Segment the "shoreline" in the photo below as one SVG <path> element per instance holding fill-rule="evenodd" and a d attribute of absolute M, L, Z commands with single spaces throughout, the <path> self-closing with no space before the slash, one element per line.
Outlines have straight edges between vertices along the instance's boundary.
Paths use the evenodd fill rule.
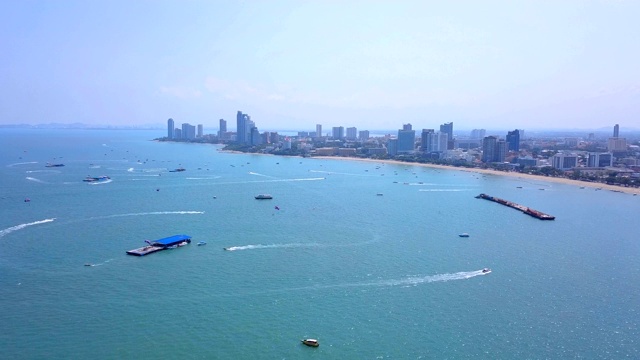
<path fill-rule="evenodd" d="M 484 174 L 500 176 L 505 176 L 527 180 L 536 180 L 545 182 L 558 183 L 568 185 L 572 185 L 580 187 L 599 189 L 630 194 L 640 194 L 640 188 L 625 187 L 595 182 L 588 182 L 564 178 L 535 175 L 513 172 L 507 172 L 489 169 L 472 168 L 474 167 L 467 168 L 425 163 L 421 163 L 407 162 L 395 160 L 385 160 L 361 158 L 338 157 L 326 156 L 315 156 L 310 158 L 311 159 L 369 162 L 373 163 L 423 167 L 455 171 Z"/>

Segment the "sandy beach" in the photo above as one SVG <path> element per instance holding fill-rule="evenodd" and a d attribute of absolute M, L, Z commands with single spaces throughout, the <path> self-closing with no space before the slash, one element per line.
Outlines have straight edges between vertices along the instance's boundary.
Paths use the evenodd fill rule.
<path fill-rule="evenodd" d="M 468 168 L 440 165 L 434 164 L 406 162 L 394 160 L 384 160 L 360 158 L 323 156 L 319 157 L 313 157 L 312 159 L 338 160 L 368 162 L 379 164 L 390 164 L 406 166 L 426 167 L 447 170 L 502 176 L 508 176 L 529 181 L 534 180 L 556 183 L 560 183 L 573 186 L 606 190 L 626 193 L 631 194 L 640 194 L 640 188 L 631 188 L 601 183 L 586 182 L 572 179 L 525 174 L 516 172 L 510 172 L 486 169 L 474 168 Z"/>

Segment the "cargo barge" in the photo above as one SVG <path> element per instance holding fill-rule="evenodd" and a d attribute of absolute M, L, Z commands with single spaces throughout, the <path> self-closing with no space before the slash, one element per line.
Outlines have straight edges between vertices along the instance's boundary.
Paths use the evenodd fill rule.
<path fill-rule="evenodd" d="M 164 250 L 171 249 L 183 246 L 189 244 L 191 241 L 191 237 L 187 235 L 175 235 L 170 237 L 159 239 L 154 241 L 144 240 L 148 244 L 143 247 L 127 251 L 126 252 L 127 254 L 137 256 L 143 256 L 152 253 Z"/>
<path fill-rule="evenodd" d="M 507 206 L 515 209 L 521 211 L 526 214 L 541 220 L 554 220 L 556 216 L 549 215 L 534 209 L 509 201 L 482 193 L 475 198 L 483 199 L 495 202 L 505 206 Z"/>

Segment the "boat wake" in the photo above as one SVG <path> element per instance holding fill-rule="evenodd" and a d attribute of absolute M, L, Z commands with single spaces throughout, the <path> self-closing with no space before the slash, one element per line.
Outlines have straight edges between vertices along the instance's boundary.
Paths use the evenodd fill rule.
<path fill-rule="evenodd" d="M 309 172 L 318 173 L 332 174 L 339 175 L 355 176 L 366 177 L 373 177 L 378 175 L 366 174 L 361 174 L 347 173 L 337 172 L 318 170 L 309 170 Z"/>
<path fill-rule="evenodd" d="M 223 249 L 229 251 L 251 250 L 262 249 L 285 248 L 297 248 L 318 247 L 322 245 L 315 243 L 290 243 L 288 244 L 276 244 L 264 245 L 260 244 L 252 245 L 237 246 L 227 247 Z"/>
<path fill-rule="evenodd" d="M 15 231 L 20 230 L 26 227 L 36 225 L 52 222 L 56 219 L 54 218 L 50 218 L 52 219 L 48 219 L 27 223 L 22 224 L 7 228 L 3 230 L 0 230 L 0 238 Z"/>
<path fill-rule="evenodd" d="M 19 165 L 36 164 L 39 162 L 19 162 L 21 163 L 16 163 L 7 165 L 7 167 L 11 167 Z"/>
<path fill-rule="evenodd" d="M 101 263 L 86 263 L 85 266 L 89 266 L 93 267 L 100 266 L 104 265 L 110 262 L 115 259 L 109 259 Z"/>
<path fill-rule="evenodd" d="M 451 273 L 432 275 L 421 277 L 412 276 L 404 279 L 390 280 L 383 280 L 375 282 L 356 284 L 353 286 L 416 286 L 422 284 L 436 282 L 444 282 L 456 280 L 464 280 L 483 275 L 488 275 L 482 269 L 474 271 Z"/>
<path fill-rule="evenodd" d="M 276 178 L 272 176 L 271 176 L 258 173 L 252 172 L 248 172 L 248 174 L 253 175 L 264 177 L 271 178 Z"/>
<path fill-rule="evenodd" d="M 46 184 L 47 182 L 41 180 L 36 178 L 30 177 L 26 177 L 27 180 L 32 181 L 39 183 L 41 183 Z"/>
<path fill-rule="evenodd" d="M 250 181 L 230 182 L 226 182 L 216 183 L 216 185 L 227 185 L 240 184 L 261 183 L 282 182 L 286 182 L 307 181 L 312 181 L 325 180 L 325 178 L 295 178 L 293 179 L 280 179 L 260 180 Z"/>
<path fill-rule="evenodd" d="M 417 191 L 422 192 L 456 192 L 467 191 L 471 191 L 471 189 L 420 189 Z"/>
<path fill-rule="evenodd" d="M 136 216 L 159 215 L 171 215 L 176 214 L 181 215 L 202 214 L 206 213 L 203 211 L 160 211 L 156 212 L 150 212 L 134 213 L 118 214 L 102 216 L 94 217 L 89 218 L 88 220 L 104 219 L 122 217 Z"/>
<path fill-rule="evenodd" d="M 89 185 L 100 185 L 110 183 L 114 180 L 111 179 L 107 179 L 105 180 L 95 181 L 89 182 Z"/>

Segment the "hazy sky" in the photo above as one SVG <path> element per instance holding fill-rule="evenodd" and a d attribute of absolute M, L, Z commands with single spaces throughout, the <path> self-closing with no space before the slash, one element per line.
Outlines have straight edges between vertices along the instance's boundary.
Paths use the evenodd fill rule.
<path fill-rule="evenodd" d="M 0 2 L 0 124 L 32 123 L 165 124 L 168 118 L 216 129 L 220 118 L 228 120 L 230 130 L 235 130 L 235 111 L 249 113 L 261 131 L 281 129 L 315 130 L 315 124 L 373 129 L 396 129 L 409 122 L 417 129 L 434 128 L 445 122 L 454 121 L 454 129 L 491 128 L 569 128 L 640 127 L 640 1 L 328 1 L 224 1 L 6 0 Z"/>

